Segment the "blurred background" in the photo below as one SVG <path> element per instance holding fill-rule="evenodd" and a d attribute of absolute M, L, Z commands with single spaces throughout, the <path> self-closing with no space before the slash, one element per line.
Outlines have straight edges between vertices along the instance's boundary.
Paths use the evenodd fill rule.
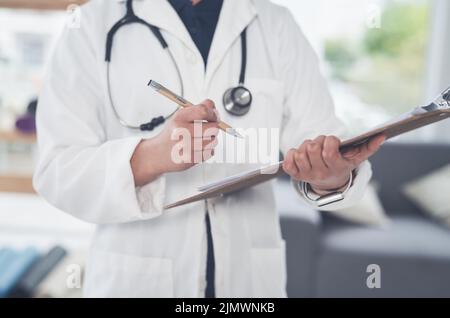
<path fill-rule="evenodd" d="M 440 197 L 427 202 L 416 196 L 432 186 L 441 193 L 450 187 L 444 176 L 450 176 L 447 166 L 450 162 L 450 122 L 445 122 L 396 138 L 375 161 L 377 183 L 373 187 L 378 201 L 368 204 L 383 210 L 383 220 L 390 219 L 390 227 L 381 230 L 379 219 L 352 219 L 351 212 L 343 216 L 350 224 L 324 220 L 312 211 L 299 211 L 295 198 L 287 198 L 278 190 L 284 235 L 288 241 L 289 292 L 290 296 L 432 296 L 450 296 L 450 231 L 450 211 L 430 205 L 437 202 L 449 206 L 448 198 Z M 69 6 L 77 1 L 53 0 L 0 0 L 0 297 L 11 295 L 50 297 L 79 297 L 79 289 L 64 290 L 61 285 L 70 273 L 60 264 L 64 259 L 83 266 L 93 227 L 56 210 L 35 194 L 30 182 L 36 157 L 36 144 L 33 118 L 46 64 L 61 30 L 76 15 L 76 7 Z M 417 106 L 425 104 L 450 85 L 450 64 L 447 51 L 450 47 L 450 2 L 445 0 L 320 0 L 313 1 L 275 0 L 290 9 L 318 54 L 324 72 L 335 100 L 337 112 L 355 134 L 382 123 Z M 387 264 L 390 288 L 378 292 L 365 286 L 366 265 L 372 262 Z M 334 246 L 333 242 L 346 239 L 346 235 L 364 242 L 378 242 L 373 254 L 378 257 L 373 260 L 355 246 Z M 423 276 L 424 282 L 415 287 L 403 284 L 408 275 L 398 282 L 398 268 L 411 268 L 411 277 Z M 335 276 L 333 269 L 349 267 L 344 263 L 350 259 L 357 272 Z M 398 229 L 398 218 L 421 215 Z M 356 259 L 336 257 L 336 248 L 345 255 L 354 254 Z M 394 170 L 410 165 L 408 172 L 398 176 Z M 315 238 L 296 237 L 300 228 Z M 402 211 L 401 217 L 390 213 L 392 209 Z M 29 272 L 36 263 L 40 264 L 39 271 Z M 423 239 L 418 243 L 411 239 L 412 234 Z M 59 266 L 60 274 L 47 277 Z M 290 243 L 300 239 L 308 245 Z M 285 182 L 281 180 L 277 189 L 283 189 Z M 292 215 L 304 213 L 300 220 Z M 290 229 L 291 224 L 298 224 L 298 228 Z M 436 270 L 428 272 L 427 264 Z M 313 272 L 313 266 L 324 272 Z M 398 250 L 388 250 L 393 244 Z M 339 235 L 331 240 L 330 235 Z"/>

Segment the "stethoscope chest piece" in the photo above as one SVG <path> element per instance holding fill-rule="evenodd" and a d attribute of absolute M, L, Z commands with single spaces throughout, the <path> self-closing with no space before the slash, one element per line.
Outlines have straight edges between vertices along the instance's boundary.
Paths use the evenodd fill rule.
<path fill-rule="evenodd" d="M 223 103 L 226 110 L 231 114 L 237 116 L 242 116 L 248 113 L 250 109 L 252 102 L 252 95 L 250 91 L 245 87 L 241 85 L 241 86 L 231 88 L 227 90 L 224 94 L 223 99 Z"/>

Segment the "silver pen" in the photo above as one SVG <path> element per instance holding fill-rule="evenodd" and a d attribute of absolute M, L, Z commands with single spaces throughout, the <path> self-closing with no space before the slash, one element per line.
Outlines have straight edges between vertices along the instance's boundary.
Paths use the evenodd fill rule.
<path fill-rule="evenodd" d="M 191 107 L 195 105 L 193 104 L 182 97 L 176 94 L 153 80 L 149 81 L 148 86 L 149 86 L 159 93 L 177 104 L 181 107 Z M 222 121 L 218 121 L 218 128 L 231 135 L 239 138 L 243 138 L 243 136 L 237 132 L 234 128 Z"/>

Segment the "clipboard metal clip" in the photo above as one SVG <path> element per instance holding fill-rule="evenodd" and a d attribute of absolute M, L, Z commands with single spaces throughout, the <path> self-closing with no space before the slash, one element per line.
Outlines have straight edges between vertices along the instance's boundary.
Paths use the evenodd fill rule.
<path fill-rule="evenodd" d="M 445 110 L 450 110 L 450 88 L 448 88 L 440 95 L 429 105 L 421 108 L 427 110 L 425 111 Z"/>
<path fill-rule="evenodd" d="M 447 89 L 447 90 L 442 93 L 442 95 L 443 99 L 447 101 L 447 103 L 450 103 L 450 88 Z"/>

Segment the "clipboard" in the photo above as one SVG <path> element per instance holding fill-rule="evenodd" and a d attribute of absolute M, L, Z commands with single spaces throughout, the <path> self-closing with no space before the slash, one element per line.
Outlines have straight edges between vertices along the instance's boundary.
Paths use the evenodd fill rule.
<path fill-rule="evenodd" d="M 386 138 L 386 140 L 437 122 L 450 118 L 450 89 L 449 89 L 428 106 L 418 107 L 388 122 L 367 132 L 342 142 L 340 148 L 342 153 L 367 142 L 374 137 L 383 134 Z M 166 210 L 176 207 L 195 202 L 225 195 L 266 182 L 285 174 L 282 168 L 283 162 L 279 162 L 269 166 L 235 175 L 224 179 L 199 188 L 197 194 L 165 206 Z"/>
<path fill-rule="evenodd" d="M 359 146 L 367 142 L 372 138 L 383 133 L 387 140 L 400 135 L 432 124 L 450 118 L 450 106 L 447 108 L 438 108 L 432 104 L 428 106 L 416 108 L 416 109 L 401 116 L 397 119 L 389 122 L 379 127 L 355 137 L 342 142 L 340 149 L 343 152 L 354 147 Z"/>

